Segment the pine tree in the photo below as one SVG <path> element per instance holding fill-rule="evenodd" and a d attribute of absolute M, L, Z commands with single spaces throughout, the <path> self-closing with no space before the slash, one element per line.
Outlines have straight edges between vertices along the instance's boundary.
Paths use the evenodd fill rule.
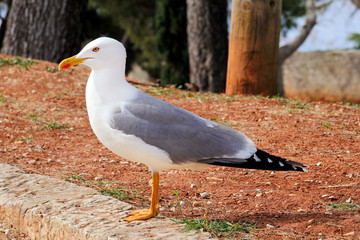
<path fill-rule="evenodd" d="M 143 68 L 148 71 L 151 76 L 158 76 L 161 60 L 161 58 L 155 44 L 155 18 L 156 0 L 133 0 L 129 1 L 101 0 L 89 0 L 90 6 L 95 9 L 100 15 L 111 17 L 113 23 L 120 27 L 122 32 L 125 32 L 120 40 L 125 46 L 127 48 L 128 56 L 135 59 L 138 64 Z M 127 68 L 132 68 L 128 64 Z"/>
<path fill-rule="evenodd" d="M 170 84 L 183 85 L 187 82 L 189 82 L 189 64 L 187 44 L 186 21 L 186 0 L 157 0 L 155 19 L 156 41 L 156 45 L 158 50 L 161 55 L 162 60 L 160 77 L 163 84 Z"/>

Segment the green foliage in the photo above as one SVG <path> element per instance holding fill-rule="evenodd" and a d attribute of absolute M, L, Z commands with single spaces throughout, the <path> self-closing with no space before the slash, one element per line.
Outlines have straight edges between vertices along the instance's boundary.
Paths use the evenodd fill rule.
<path fill-rule="evenodd" d="M 286 0 L 282 1 L 282 6 L 281 27 L 281 34 L 286 37 L 287 32 L 291 29 L 297 27 L 296 19 L 300 17 L 305 16 L 306 12 L 306 0 Z M 316 2 L 315 6 L 315 10 L 318 12 L 322 12 L 326 10 L 331 4 L 334 0 L 324 0 L 320 1 L 314 1 Z"/>
<path fill-rule="evenodd" d="M 108 12 L 100 9 L 106 8 L 105 6 L 99 7 L 99 4 L 104 4 L 103 1 L 90 0 L 89 3 L 85 18 L 86 19 L 85 24 L 85 39 L 93 39 L 103 35 L 110 36 L 117 39 L 121 39 L 124 34 L 124 31 L 115 20 Z"/>
<path fill-rule="evenodd" d="M 86 180 L 85 178 L 75 175 L 70 176 L 72 177 L 68 177 L 64 179 L 65 181 L 83 185 L 88 186 L 96 186 L 100 187 L 113 184 L 112 182 L 106 179 L 104 180 Z M 97 191 L 106 196 L 110 196 L 120 200 L 132 199 L 132 198 L 128 193 L 124 192 L 122 188 L 117 188 L 113 189 L 101 189 Z"/>
<path fill-rule="evenodd" d="M 0 58 L 0 67 L 10 65 L 18 65 L 23 68 L 28 68 L 26 67 L 30 66 L 36 62 L 31 59 L 26 59 L 18 57 L 16 58 Z"/>
<path fill-rule="evenodd" d="M 142 0 L 124 1 L 116 0 L 118 1 L 110 0 L 90 0 L 89 5 L 90 9 L 94 9 L 97 14 L 106 22 L 111 22 L 112 25 L 117 26 L 121 34 L 121 38 L 118 36 L 114 38 L 121 40 L 127 49 L 128 53 L 128 58 L 136 58 L 137 62 L 138 63 L 149 71 L 150 75 L 156 75 L 160 68 L 160 57 L 155 44 L 154 16 L 155 14 L 155 0 Z M 99 34 L 105 34 L 114 37 L 101 31 L 99 31 Z M 102 29 L 96 25 L 94 26 Z"/>
<path fill-rule="evenodd" d="M 328 129 L 330 128 L 331 124 L 327 122 L 321 122 L 321 127 L 324 127 Z"/>
<path fill-rule="evenodd" d="M 88 38 L 94 38 L 104 34 L 115 38 L 123 42 L 127 50 L 127 55 L 128 71 L 131 67 L 131 63 L 135 61 L 143 68 L 149 72 L 151 76 L 160 77 L 163 84 L 171 84 L 182 85 L 188 81 L 189 71 L 189 65 L 187 45 L 186 22 L 186 0 L 144 0 L 124 1 L 102 0 L 90 0 L 88 13 L 87 34 Z"/>
<path fill-rule="evenodd" d="M 185 231 L 196 230 L 202 230 L 211 233 L 212 236 L 217 237 L 231 237 L 232 234 L 245 232 L 248 233 L 255 226 L 245 223 L 238 223 L 234 224 L 226 221 L 221 221 L 213 220 L 215 221 L 210 221 L 206 215 L 203 219 L 197 219 L 193 220 L 183 219 L 179 219 L 175 218 L 170 220 L 179 223 L 186 224 L 184 229 Z"/>
<path fill-rule="evenodd" d="M 32 135 L 28 137 L 24 136 L 21 136 L 15 139 L 15 141 L 20 141 L 24 142 L 29 143 L 34 139 L 33 135 Z"/>
<path fill-rule="evenodd" d="M 73 175 L 69 178 L 65 178 L 64 180 L 68 182 L 69 182 L 80 183 L 78 182 L 82 183 L 86 182 L 86 179 L 76 175 Z"/>
<path fill-rule="evenodd" d="M 84 20 L 86 20 L 84 23 L 84 38 L 87 39 L 84 44 L 94 39 L 104 35 L 110 37 L 120 40 L 125 46 L 127 50 L 127 64 L 129 67 L 133 63 L 135 58 L 132 43 L 126 39 L 128 39 L 125 34 L 125 30 L 121 28 L 121 26 L 116 22 L 115 17 L 112 16 L 105 10 L 100 11 L 100 9 L 106 8 L 104 1 L 96 0 L 89 0 L 88 8 L 85 14 Z M 99 5 L 101 4 L 105 5 L 100 8 Z M 125 69 L 128 71 L 130 68 Z"/>
<path fill-rule="evenodd" d="M 57 125 L 56 120 L 55 118 L 55 121 L 51 122 L 44 122 L 45 126 L 44 125 L 43 129 L 49 128 L 54 129 L 66 129 L 70 128 L 64 125 Z"/>
<path fill-rule="evenodd" d="M 339 103 L 339 104 L 349 107 L 351 107 L 357 109 L 355 108 L 360 108 L 360 104 L 347 102 L 342 101 L 340 102 Z"/>
<path fill-rule="evenodd" d="M 118 189 L 104 189 L 98 190 L 100 193 L 106 196 L 110 196 L 115 198 L 121 200 L 131 199 L 131 197 L 120 188 L 116 188 Z"/>
<path fill-rule="evenodd" d="M 282 105 L 286 105 L 292 108 L 293 109 L 298 109 L 305 110 L 311 108 L 311 106 L 307 101 L 303 101 L 298 99 L 294 99 L 282 98 L 282 102 L 281 103 Z"/>
<path fill-rule="evenodd" d="M 58 125 L 57 121 L 58 117 L 58 115 L 52 120 L 43 120 L 39 119 L 39 116 L 34 114 L 28 114 L 32 117 L 32 121 L 37 122 L 38 122 L 44 125 L 45 126 L 41 129 L 43 130 L 48 128 L 53 129 L 67 129 L 70 128 L 64 125 Z"/>
<path fill-rule="evenodd" d="M 51 68 L 47 66 L 46 65 L 46 70 L 44 71 L 51 73 L 55 73 L 61 71 L 56 67 L 51 67 Z"/>
<path fill-rule="evenodd" d="M 177 196 L 179 195 L 178 189 L 174 188 L 176 189 L 172 191 L 173 194 Z"/>
<path fill-rule="evenodd" d="M 155 40 L 156 46 L 160 54 L 162 62 L 160 77 L 163 84 L 168 84 L 183 85 L 189 81 L 189 60 L 187 42 L 186 23 L 187 25 L 186 12 L 186 0 L 156 0 L 155 25 L 156 38 Z"/>
<path fill-rule="evenodd" d="M 348 40 L 354 42 L 355 44 L 354 49 L 360 49 L 360 33 L 352 33 L 348 38 Z"/>
<path fill-rule="evenodd" d="M 360 205 L 356 204 L 352 201 L 351 202 L 347 202 L 333 203 L 329 203 L 328 205 L 332 208 L 340 211 L 341 210 L 348 210 L 355 211 L 355 210 L 360 208 Z"/>
<path fill-rule="evenodd" d="M 286 1 L 282 1 L 282 6 L 281 27 L 281 34 L 286 37 L 287 32 L 291 29 L 297 27 L 296 20 L 296 18 L 300 17 L 305 15 L 306 11 L 305 4 L 305 0 L 284 0 Z"/>
<path fill-rule="evenodd" d="M 146 93 L 157 96 L 166 95 L 172 95 L 176 94 L 173 87 L 152 87 L 149 89 L 144 91 L 146 92 Z"/>
<path fill-rule="evenodd" d="M 5 97 L 5 92 L 3 92 L 0 98 L 1 103 L 5 103 L 7 99 L 6 95 Z"/>
<path fill-rule="evenodd" d="M 45 125 L 42 129 L 48 129 L 46 128 L 55 129 L 66 129 L 70 128 L 64 125 L 58 125 L 57 122 L 57 118 L 53 119 L 55 120 L 46 121 L 48 120 L 45 121 L 41 120 L 37 120 L 37 122 L 39 122 Z"/>

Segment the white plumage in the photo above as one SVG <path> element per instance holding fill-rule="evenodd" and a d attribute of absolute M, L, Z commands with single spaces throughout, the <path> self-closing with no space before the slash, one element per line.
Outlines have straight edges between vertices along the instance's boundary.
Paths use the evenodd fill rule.
<path fill-rule="evenodd" d="M 200 117 L 187 111 L 144 93 L 127 82 L 125 76 L 126 51 L 122 43 L 110 38 L 102 37 L 91 42 L 82 49 L 79 54 L 60 62 L 60 69 L 65 69 L 81 63 L 93 69 L 86 85 L 86 103 L 91 127 L 98 138 L 105 146 L 118 155 L 129 160 L 145 164 L 153 171 L 153 192 L 151 208 L 134 212 L 126 220 L 130 221 L 144 219 L 155 216 L 158 212 L 158 171 L 173 168 L 197 168 L 210 164 L 234 167 L 274 170 L 305 171 L 303 164 L 271 155 L 263 151 L 256 149 L 255 144 L 246 136 L 242 133 L 233 129 Z"/>

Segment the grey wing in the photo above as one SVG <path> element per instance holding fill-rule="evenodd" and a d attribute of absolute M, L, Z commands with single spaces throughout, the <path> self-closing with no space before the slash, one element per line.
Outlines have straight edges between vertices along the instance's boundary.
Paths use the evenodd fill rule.
<path fill-rule="evenodd" d="M 115 111 L 112 118 L 111 127 L 120 130 L 127 134 L 134 135 L 140 138 L 145 142 L 161 149 L 168 153 L 172 161 L 179 164 L 189 162 L 194 162 L 206 159 L 223 158 L 249 158 L 256 150 L 255 145 L 250 139 L 240 132 L 233 129 L 211 121 L 202 118 L 192 113 L 163 101 L 158 99 L 151 99 L 151 102 L 143 103 L 130 103 L 125 105 L 121 111 Z"/>

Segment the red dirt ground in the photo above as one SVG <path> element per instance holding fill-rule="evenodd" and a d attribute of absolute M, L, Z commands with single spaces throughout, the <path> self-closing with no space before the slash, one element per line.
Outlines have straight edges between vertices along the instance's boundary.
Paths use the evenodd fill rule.
<path fill-rule="evenodd" d="M 235 235 L 236 238 L 245 237 L 252 239 L 360 239 L 360 196 L 360 112 L 359 105 L 342 103 L 312 102 L 284 99 L 271 99 L 243 96 L 230 97 L 223 94 L 201 94 L 183 91 L 172 88 L 156 88 L 144 86 L 137 86 L 155 96 L 193 112 L 203 117 L 226 124 L 247 134 L 260 148 L 274 154 L 310 165 L 309 173 L 260 171 L 219 167 L 210 167 L 203 171 L 173 170 L 160 173 L 160 193 L 162 209 L 161 214 L 171 218 L 204 218 L 204 214 L 211 220 L 219 220 L 233 222 L 247 222 L 255 224 L 255 228 L 246 234 Z M 63 72 L 56 71 L 57 64 L 47 62 L 37 61 L 31 67 L 23 68 L 17 65 L 0 67 L 0 162 L 17 166 L 27 172 L 46 175 L 61 179 L 70 179 L 74 182 L 98 189 L 105 188 L 111 189 L 120 187 L 133 198 L 127 201 L 138 208 L 149 206 L 150 187 L 148 183 L 150 174 L 146 166 L 130 162 L 115 155 L 106 149 L 97 139 L 90 127 L 87 116 L 84 91 L 89 72 L 86 68 L 79 67 Z M 204 192 L 210 193 L 206 200 L 199 195 Z M 342 208 L 334 208 L 329 205 L 341 203 Z M 66 129 L 54 128 L 67 125 Z"/>

